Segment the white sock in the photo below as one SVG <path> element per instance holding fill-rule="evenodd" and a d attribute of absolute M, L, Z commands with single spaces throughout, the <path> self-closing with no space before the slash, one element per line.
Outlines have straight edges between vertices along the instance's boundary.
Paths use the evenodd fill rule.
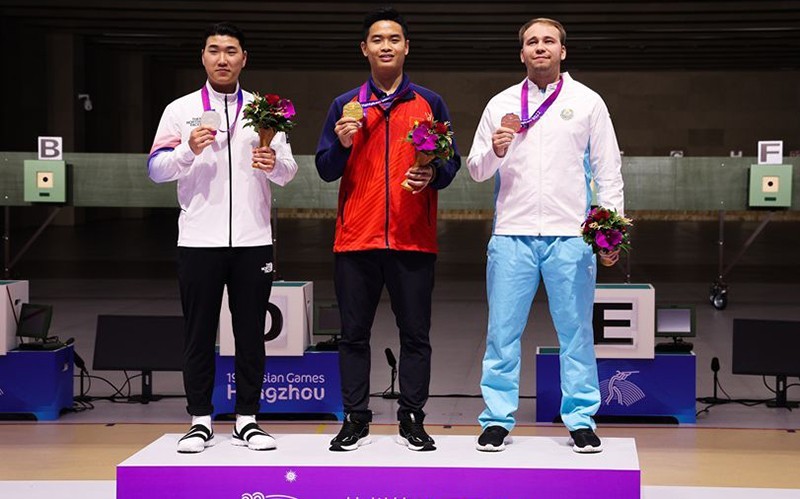
<path fill-rule="evenodd" d="M 237 432 L 241 432 L 244 427 L 248 424 L 252 423 L 256 423 L 255 415 L 241 415 L 237 414 L 236 421 L 235 425 Z"/>
<path fill-rule="evenodd" d="M 187 435 L 192 434 L 192 436 L 188 438 L 181 438 L 178 443 L 178 452 L 185 453 L 196 453 L 201 452 L 208 446 L 213 444 L 213 438 L 207 442 L 204 437 L 200 435 L 200 432 L 194 432 L 190 431 Z M 206 416 L 193 416 L 191 424 L 193 428 L 196 425 L 201 425 L 206 428 L 211 432 L 211 415 Z"/>
<path fill-rule="evenodd" d="M 204 426 L 210 430 L 212 427 L 211 418 L 210 414 L 205 416 L 193 416 L 191 424 L 193 426 L 199 424 Z"/>

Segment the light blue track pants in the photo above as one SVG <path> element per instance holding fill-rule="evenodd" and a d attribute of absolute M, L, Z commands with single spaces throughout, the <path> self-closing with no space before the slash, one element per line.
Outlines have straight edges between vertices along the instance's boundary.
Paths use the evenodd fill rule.
<path fill-rule="evenodd" d="M 547 292 L 551 316 L 557 332 L 560 348 L 560 372 L 562 399 L 560 412 L 565 426 L 571 431 L 581 428 L 596 428 L 592 417 L 600 406 L 600 395 L 593 341 L 592 316 L 596 277 L 596 261 L 590 247 L 579 237 L 494 236 L 488 245 L 487 284 L 489 319 L 486 350 L 483 362 L 481 389 L 486 407 L 478 418 L 482 427 L 498 425 L 510 431 L 515 425 L 514 414 L 518 408 L 521 355 L 521 339 L 541 275 Z"/>

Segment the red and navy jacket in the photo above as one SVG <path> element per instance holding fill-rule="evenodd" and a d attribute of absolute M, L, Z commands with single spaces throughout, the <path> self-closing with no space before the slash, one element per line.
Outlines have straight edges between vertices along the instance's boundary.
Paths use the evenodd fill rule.
<path fill-rule="evenodd" d="M 410 82 L 406 74 L 396 92 L 398 96 L 387 110 L 380 105 L 367 108 L 362 126 L 355 135 L 350 149 L 343 147 L 334 131 L 335 124 L 341 117 L 344 104 L 358 99 L 359 87 L 336 98 L 331 105 L 320 137 L 315 160 L 318 173 L 323 180 L 331 182 L 341 178 L 339 190 L 334 252 L 342 252 L 381 249 L 437 253 L 436 222 L 438 191 L 448 186 L 460 168 L 460 157 L 456 148 L 454 157 L 446 161 L 437 158 L 431 163 L 434 167 L 434 180 L 424 189 L 416 194 L 403 190 L 401 184 L 409 167 L 413 164 L 416 153 L 413 145 L 405 140 L 415 121 L 421 121 L 432 115 L 436 121 L 450 121 L 448 110 L 443 100 L 438 94 Z M 377 88 L 369 77 L 370 102 L 387 96 Z"/>

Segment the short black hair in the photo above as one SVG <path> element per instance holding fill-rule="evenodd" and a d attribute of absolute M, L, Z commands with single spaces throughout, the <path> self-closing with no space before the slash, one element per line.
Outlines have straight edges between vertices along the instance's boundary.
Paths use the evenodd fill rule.
<path fill-rule="evenodd" d="M 363 41 L 367 39 L 371 26 L 377 22 L 385 20 L 395 22 L 401 26 L 404 38 L 408 39 L 408 27 L 406 22 L 402 15 L 397 10 L 392 7 L 383 7 L 367 14 L 364 19 L 363 26 Z"/>
<path fill-rule="evenodd" d="M 243 51 L 246 50 L 246 43 L 245 36 L 241 29 L 229 22 L 220 22 L 208 27 L 203 38 L 203 43 L 202 47 L 204 50 L 209 37 L 217 35 L 222 36 L 229 36 L 237 39 L 238 40 Z"/>

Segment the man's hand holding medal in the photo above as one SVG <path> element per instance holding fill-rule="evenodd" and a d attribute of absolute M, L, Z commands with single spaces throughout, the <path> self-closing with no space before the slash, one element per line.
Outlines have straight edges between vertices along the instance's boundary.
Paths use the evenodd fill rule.
<path fill-rule="evenodd" d="M 360 103 L 355 100 L 344 105 L 343 110 L 342 117 L 336 122 L 334 130 L 340 141 L 343 147 L 348 148 L 352 146 L 353 141 L 353 137 L 361 126 L 362 121 L 364 117 L 364 110 Z"/>
<path fill-rule="evenodd" d="M 496 130 L 492 136 L 492 146 L 495 153 L 499 158 L 504 157 L 516 133 L 519 133 L 522 127 L 520 118 L 516 114 L 508 113 L 501 120 L 500 127 Z"/>

